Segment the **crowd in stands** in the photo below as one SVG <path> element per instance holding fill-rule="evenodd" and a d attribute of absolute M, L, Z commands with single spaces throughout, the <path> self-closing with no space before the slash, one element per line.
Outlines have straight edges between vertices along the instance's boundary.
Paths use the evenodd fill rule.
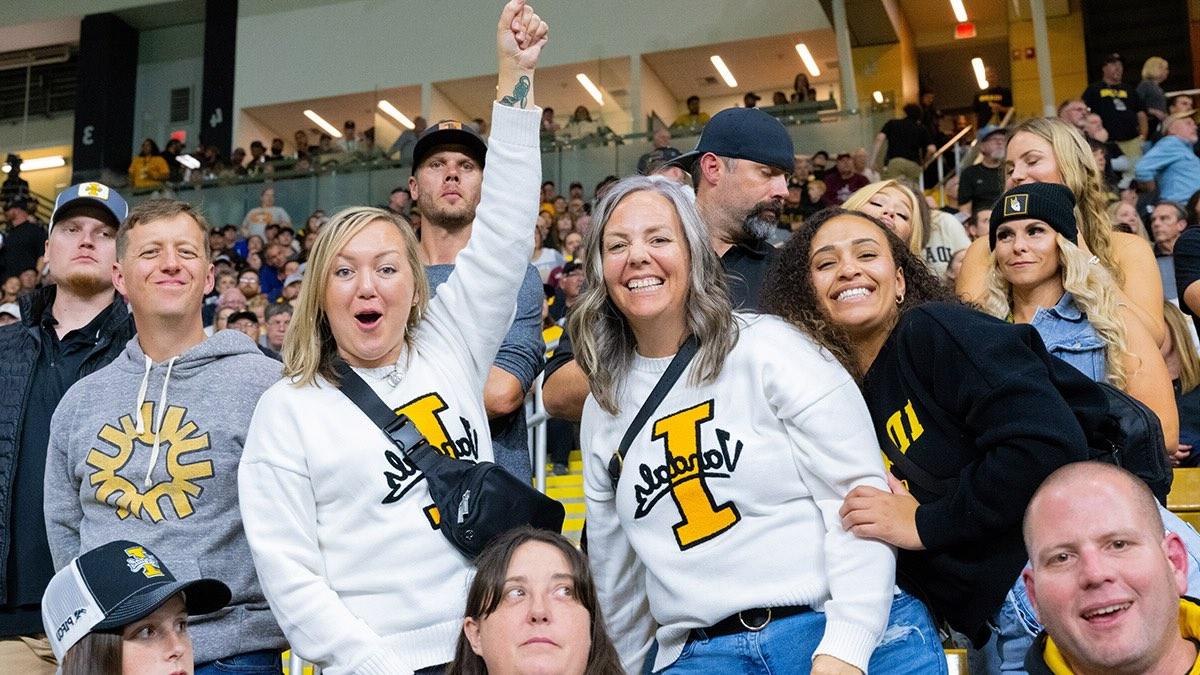
<path fill-rule="evenodd" d="M 287 647 L 331 673 L 947 673 L 943 644 L 969 648 L 973 673 L 1193 672 L 1200 664 L 1200 535 L 1164 506 L 1172 468 L 1200 466 L 1200 360 L 1193 323 L 1200 325 L 1200 147 L 1191 97 L 1165 97 L 1166 61 L 1148 59 L 1137 88 L 1125 85 L 1121 57 L 1106 57 L 1101 79 L 1051 117 L 1011 121 L 1012 93 L 1000 84 L 978 94 L 971 150 L 945 181 L 922 190 L 924 173 L 948 137 L 929 91 L 881 129 L 872 148 L 796 149 L 786 128 L 748 93 L 742 106 L 705 114 L 694 96 L 674 125 L 657 129 L 635 175 L 561 186 L 542 178 L 540 140 L 606 134 L 582 106 L 561 129 L 534 101 L 532 80 L 549 28 L 524 0 L 508 1 L 497 24 L 498 98 L 485 124 L 420 120 L 387 151 L 414 167 L 383 205 L 289 215 L 268 181 L 242 222 L 209 224 L 199 208 L 175 199 L 149 199 L 131 208 L 118 188 L 89 181 L 61 191 L 45 226 L 15 170 L 3 187 L 7 225 L 0 253 L 0 478 L 0 615 L 0 670 L 28 673 L 277 672 Z M 523 526 L 496 536 L 472 559 L 449 540 L 478 504 L 464 493 L 454 513 L 438 507 L 435 482 L 410 451 L 491 463 L 528 484 L 533 476 L 524 403 L 542 374 L 553 473 L 568 474 L 570 451 L 581 449 L 588 527 L 582 550 L 558 533 Z M 129 170 L 132 191 L 173 182 L 182 143 L 145 141 Z M 203 170 L 269 173 L 283 161 L 281 139 L 224 160 L 205 147 Z M 296 164 L 379 151 L 347 121 L 343 142 L 297 140 Z M 407 446 L 366 418 L 347 386 L 360 381 L 400 429 L 413 424 L 426 443 Z M 673 147 L 672 129 L 705 127 L 694 150 Z M 778 107 L 816 99 L 801 75 Z M 1144 427 L 1113 429 L 1117 411 L 1144 414 Z"/>

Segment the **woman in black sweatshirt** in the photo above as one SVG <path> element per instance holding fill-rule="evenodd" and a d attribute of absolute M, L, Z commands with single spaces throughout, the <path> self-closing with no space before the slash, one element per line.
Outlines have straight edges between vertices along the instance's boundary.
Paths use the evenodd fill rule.
<path fill-rule="evenodd" d="M 1025 506 L 1042 480 L 1062 464 L 1087 459 L 1089 447 L 1073 407 L 1104 408 L 1103 394 L 1086 378 L 1056 364 L 1031 326 L 1011 325 L 958 303 L 913 253 L 879 221 L 858 212 L 831 209 L 815 215 L 783 248 L 764 288 L 764 308 L 821 337 L 823 343 L 860 381 L 877 433 L 894 475 L 908 483 L 889 477 L 893 492 L 857 489 L 848 496 L 841 511 L 845 527 L 859 536 L 880 539 L 899 547 L 898 584 L 927 601 L 934 613 L 981 646 L 996 631 L 1002 661 L 1018 668 L 1038 628 L 1018 578 L 1027 558 L 1020 533 Z"/>

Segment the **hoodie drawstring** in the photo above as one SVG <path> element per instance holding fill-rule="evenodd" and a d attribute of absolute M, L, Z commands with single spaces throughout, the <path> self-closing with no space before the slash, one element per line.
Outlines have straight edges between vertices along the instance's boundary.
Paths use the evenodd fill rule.
<path fill-rule="evenodd" d="M 144 421 L 141 413 L 141 409 L 145 401 L 149 377 L 153 363 L 149 356 L 145 356 L 145 369 L 134 410 L 135 426 L 136 433 L 140 435 L 144 432 Z"/>
<path fill-rule="evenodd" d="M 161 427 L 166 408 L 166 399 L 167 389 L 173 366 L 178 357 L 173 357 L 168 361 L 164 380 L 158 402 L 154 430 L 154 441 L 150 460 L 144 481 L 144 487 L 148 489 L 151 485 L 151 475 L 159 457 L 160 449 L 160 437 Z M 142 396 L 144 397 L 146 382 L 144 378 L 142 389 Z"/>

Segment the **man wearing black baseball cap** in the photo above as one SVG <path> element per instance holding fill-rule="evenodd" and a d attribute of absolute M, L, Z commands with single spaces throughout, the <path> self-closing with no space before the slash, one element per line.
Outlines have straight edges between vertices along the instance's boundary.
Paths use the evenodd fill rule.
<path fill-rule="evenodd" d="M 118 540 L 100 546 L 73 559 L 50 580 L 41 603 L 42 622 L 55 658 L 70 672 L 83 672 L 70 666 L 79 665 L 98 667 L 99 663 L 83 663 L 76 659 L 100 657 L 104 647 L 90 645 L 92 649 L 70 654 L 72 647 L 96 633 L 121 633 L 121 628 L 155 615 L 160 609 L 184 611 L 188 614 L 208 614 L 226 606 L 231 598 L 231 590 L 222 582 L 215 579 L 177 580 L 158 557 L 146 547 L 128 540 Z M 172 670 L 191 672 L 193 665 L 191 641 L 186 632 L 178 635 L 173 624 L 165 634 L 155 629 L 157 640 L 139 639 L 141 651 L 161 644 L 162 659 L 169 662 Z M 156 621 L 150 627 L 157 629 Z"/>
<path fill-rule="evenodd" d="M 788 132 L 777 119 L 757 108 L 728 108 L 714 115 L 705 127 L 695 149 L 672 160 L 665 166 L 677 166 L 691 173 L 696 189 L 696 203 L 700 216 L 708 227 L 711 247 L 720 257 L 728 279 L 730 295 L 735 308 L 753 310 L 759 307 L 759 293 L 764 277 L 776 251 L 767 241 L 777 228 L 787 193 L 787 178 L 794 165 L 794 147 Z M 588 391 L 586 376 L 574 361 L 569 333 L 564 332 L 552 358 L 547 362 L 542 396 L 550 414 L 561 419 L 579 420 Z"/>
<path fill-rule="evenodd" d="M 1104 57 L 1101 80 L 1092 84 L 1084 91 L 1082 98 L 1091 110 L 1099 115 L 1111 141 L 1116 142 L 1133 166 L 1142 155 L 1142 144 L 1148 135 L 1148 120 L 1141 97 L 1132 89 L 1123 83 L 1123 60 L 1120 54 L 1112 53 Z"/>
<path fill-rule="evenodd" d="M 488 146 L 472 127 L 453 120 L 444 120 L 428 127 L 415 144 L 413 152 L 413 173 L 409 180 L 409 191 L 422 217 L 420 251 L 432 294 L 449 278 L 458 254 L 468 245 L 481 195 L 482 175 Z M 496 462 L 519 478 L 528 481 L 532 476 L 523 403 L 527 392 L 544 365 L 544 345 L 541 334 L 541 309 L 544 295 L 540 276 L 532 265 L 527 265 L 525 277 L 518 295 L 514 319 L 489 372 L 484 389 L 484 404 L 489 420 Z M 473 317 L 460 317 L 469 322 Z"/>
<path fill-rule="evenodd" d="M 63 395 L 77 380 L 114 360 L 135 332 L 126 304 L 114 292 L 112 282 L 116 233 L 129 208 L 119 194 L 104 184 L 90 182 L 71 186 L 57 197 L 47 240 L 44 231 L 40 239 L 54 284 L 34 291 L 21 299 L 20 322 L 0 328 L 0 385 L 12 405 L 0 406 L 0 479 L 12 487 L 0 494 L 0 664 L 22 673 L 53 672 L 53 664 L 42 659 L 36 646 L 43 643 L 39 602 L 53 571 L 43 516 L 43 481 L 52 413 Z M 29 222 L 22 226 L 42 230 L 40 225 Z"/>
<path fill-rule="evenodd" d="M 692 174 L 696 189 L 698 210 L 708 228 L 712 247 L 721 258 L 730 280 L 730 292 L 735 308 L 757 309 L 760 284 L 775 250 L 765 243 L 778 221 L 787 192 L 787 177 L 794 165 L 792 140 L 781 123 L 763 111 L 752 108 L 729 108 L 718 113 L 708 122 L 694 150 L 671 161 Z"/>

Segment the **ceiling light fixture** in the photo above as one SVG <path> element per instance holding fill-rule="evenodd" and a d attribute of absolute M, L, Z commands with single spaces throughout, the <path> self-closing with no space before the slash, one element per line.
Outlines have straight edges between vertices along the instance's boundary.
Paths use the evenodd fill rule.
<path fill-rule="evenodd" d="M 604 104 L 602 93 L 598 87 L 591 81 L 585 73 L 579 73 L 575 76 L 577 80 L 595 101 L 600 105 Z"/>
<path fill-rule="evenodd" d="M 962 0 L 949 0 L 955 17 L 960 24 L 968 21 L 968 16 L 964 7 Z"/>
<path fill-rule="evenodd" d="M 61 155 L 47 156 L 22 160 L 20 167 L 20 171 L 34 171 L 43 169 L 56 168 L 61 167 L 66 165 L 66 159 Z M 5 173 L 9 173 L 11 169 L 10 165 L 6 163 L 0 169 Z"/>
<path fill-rule="evenodd" d="M 415 124 L 405 115 L 396 108 L 393 104 L 386 100 L 379 100 L 377 106 L 385 113 L 394 119 L 400 124 L 410 130 L 415 129 Z"/>
<path fill-rule="evenodd" d="M 331 136 L 335 138 L 343 138 L 343 133 L 311 109 L 306 109 L 302 113 L 319 127 Z"/>
<path fill-rule="evenodd" d="M 735 89 L 738 85 L 736 80 L 731 72 L 723 60 L 719 55 L 713 55 L 709 58 L 727 86 Z"/>
<path fill-rule="evenodd" d="M 971 62 L 978 85 L 981 90 L 987 89 L 990 85 L 987 79 L 983 59 L 976 57 L 971 60 Z"/>
<path fill-rule="evenodd" d="M 796 49 L 806 68 L 812 77 L 820 77 L 821 71 L 811 53 L 809 49 L 805 43 L 797 43 Z"/>

